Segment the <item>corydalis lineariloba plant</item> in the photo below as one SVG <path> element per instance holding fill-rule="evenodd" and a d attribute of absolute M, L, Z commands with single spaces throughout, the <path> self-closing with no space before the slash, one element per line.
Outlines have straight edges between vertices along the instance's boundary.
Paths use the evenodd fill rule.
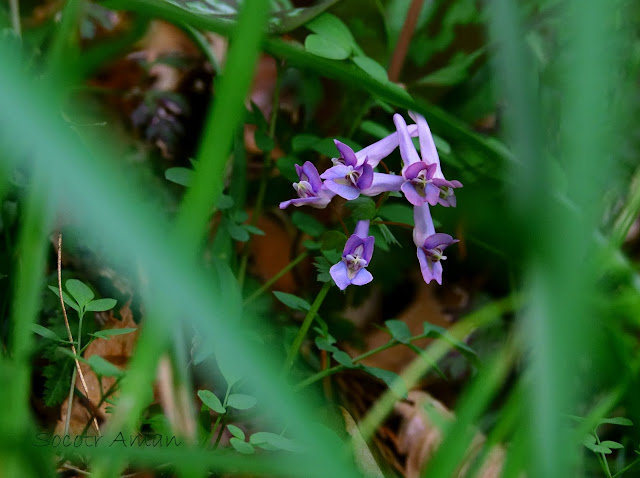
<path fill-rule="evenodd" d="M 281 203 L 279 208 L 284 209 L 292 204 L 297 207 L 307 205 L 317 208 L 325 208 L 336 194 L 348 201 L 357 199 L 360 195 L 375 196 L 385 192 L 402 192 L 409 203 L 414 206 L 414 224 L 413 237 L 422 274 L 426 284 L 433 280 L 442 285 L 442 260 L 446 259 L 444 249 L 457 241 L 447 234 L 436 232 L 431 215 L 430 206 L 456 207 L 455 189 L 463 186 L 458 180 L 449 181 L 443 175 L 437 150 L 426 119 L 417 113 L 408 112 L 416 124 L 408 126 L 401 115 L 394 114 L 395 132 L 357 152 L 338 140 L 334 140 L 340 156 L 332 159 L 333 166 L 321 174 L 309 160 L 302 167 L 295 165 L 300 181 L 292 184 L 299 197 Z M 374 279 L 367 269 L 372 257 L 375 237 L 368 235 L 369 221 L 359 221 L 354 232 L 345 245 L 341 260 L 330 269 L 331 276 L 338 287 L 343 290 L 350 285 L 365 285 Z M 378 164 L 399 147 L 403 164 L 401 175 L 373 171 Z M 418 135 L 420 156 L 410 138 Z"/>

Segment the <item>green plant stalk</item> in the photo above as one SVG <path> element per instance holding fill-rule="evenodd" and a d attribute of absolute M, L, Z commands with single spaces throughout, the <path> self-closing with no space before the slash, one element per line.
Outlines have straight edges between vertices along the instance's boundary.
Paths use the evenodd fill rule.
<path fill-rule="evenodd" d="M 612 478 L 612 476 L 608 463 L 606 456 L 604 453 L 596 453 L 597 456 L 603 469 L 608 478 Z M 597 428 L 596 428 L 592 430 L 595 437 L 597 445 L 601 445 L 601 440 L 600 442 L 599 436 L 597 432 Z"/>
<path fill-rule="evenodd" d="M 20 15 L 19 0 L 9 0 L 10 6 L 10 10 L 12 27 L 17 36 L 21 38 L 21 28 Z"/>
<path fill-rule="evenodd" d="M 614 474 L 612 478 L 616 478 L 622 475 L 628 470 L 634 466 L 639 462 L 640 462 L 640 458 L 638 458 L 636 459 L 628 465 L 623 468 L 615 474 Z"/>
<path fill-rule="evenodd" d="M 257 290 L 248 297 L 244 302 L 245 306 L 250 303 L 261 295 L 265 292 L 276 282 L 283 276 L 292 269 L 305 258 L 309 255 L 308 251 L 304 251 L 295 258 L 290 262 Z"/>
<path fill-rule="evenodd" d="M 271 151 L 266 151 L 264 155 L 260 182 L 256 200 L 250 223 L 252 226 L 256 226 L 262 213 L 268 180 L 273 166 L 271 159 Z M 279 107 L 280 90 L 281 82 L 281 69 L 279 65 L 277 68 L 277 77 L 272 100 L 272 106 L 271 115 L 269 123 L 268 136 L 275 142 L 275 132 Z M 249 240 L 244 244 L 238 274 L 238 281 L 242 289 L 244 283 L 248 261 L 249 253 L 249 244 L 251 240 L 251 235 Z"/>
<path fill-rule="evenodd" d="M 212 68 L 216 74 L 220 73 L 222 70 L 218 60 L 214 54 L 211 47 L 206 38 L 202 33 L 188 25 L 184 24 L 180 26 L 181 28 L 200 50 L 209 62 Z"/>
<path fill-rule="evenodd" d="M 215 451 L 219 444 L 222 435 L 224 430 L 226 414 L 226 409 L 231 388 L 231 386 L 228 386 L 225 395 L 223 402 L 223 406 L 225 409 L 225 414 L 219 415 L 218 416 L 214 425 L 211 431 L 211 434 L 209 438 L 208 443 L 210 443 L 214 433 L 217 425 L 220 424 L 220 428 L 215 442 L 213 448 Z"/>
<path fill-rule="evenodd" d="M 208 222 L 215 204 L 222 193 L 224 172 L 235 131 L 240 127 L 244 109 L 244 101 L 250 87 L 259 51 L 259 46 L 268 16 L 268 3 L 264 0 L 252 0 L 246 2 L 239 15 L 239 19 L 232 34 L 231 45 L 225 67 L 215 99 L 204 128 L 203 139 L 197 158 L 198 166 L 178 212 L 175 227 L 178 243 L 186 244 L 194 259 L 206 231 Z M 163 6 L 166 2 L 158 2 L 156 6 Z"/>
<path fill-rule="evenodd" d="M 332 282 L 328 281 L 323 286 L 316 297 L 301 326 L 297 335 L 288 352 L 283 369 L 283 373 L 284 375 L 288 374 L 292 367 L 304 339 L 314 319 L 332 284 Z"/>
<path fill-rule="evenodd" d="M 77 365 L 74 364 L 68 397 L 67 414 L 65 418 L 64 433 L 67 436 L 69 432 L 70 421 L 72 409 L 73 399 L 75 390 L 76 378 L 78 372 Z M 81 338 L 82 324 L 84 313 L 84 309 L 83 306 L 78 314 L 79 318 L 77 345 L 77 349 L 81 352 L 77 353 L 80 357 L 82 355 L 81 348 Z"/>
<path fill-rule="evenodd" d="M 617 248 L 622 246 L 630 228 L 633 223 L 637 218 L 640 212 L 640 167 L 635 172 L 631 181 L 629 189 L 629 197 L 613 226 L 611 237 L 612 247 Z"/>

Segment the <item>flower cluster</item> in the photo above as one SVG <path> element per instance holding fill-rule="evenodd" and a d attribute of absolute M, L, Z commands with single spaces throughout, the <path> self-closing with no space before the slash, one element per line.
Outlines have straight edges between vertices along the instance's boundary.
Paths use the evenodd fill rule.
<path fill-rule="evenodd" d="M 414 207 L 414 224 L 413 237 L 423 278 L 428 283 L 433 280 L 442 284 L 442 263 L 445 248 L 458 241 L 443 233 L 436 233 L 429 207 L 439 205 L 446 207 L 456 207 L 455 189 L 463 186 L 458 180 L 448 181 L 443 175 L 437 150 L 427 122 L 423 116 L 409 112 L 415 124 L 407 125 L 403 117 L 397 113 L 392 117 L 397 131 L 355 153 L 347 144 L 334 140 L 340 156 L 331 160 L 334 164 L 321 175 L 310 161 L 301 166 L 295 165 L 300 181 L 292 184 L 299 197 L 281 203 L 280 207 L 308 205 L 317 208 L 325 208 L 336 194 L 347 200 L 354 200 L 361 195 L 376 196 L 385 192 L 401 191 L 404 196 Z M 372 257 L 375 237 L 369 235 L 369 221 L 358 221 L 354 232 L 345 244 L 341 260 L 330 269 L 331 277 L 342 291 L 350 285 L 365 285 L 374 279 L 367 269 Z M 374 171 L 378 164 L 399 147 L 403 164 L 401 175 L 382 173 Z M 418 136 L 420 155 L 416 150 L 411 138 Z"/>

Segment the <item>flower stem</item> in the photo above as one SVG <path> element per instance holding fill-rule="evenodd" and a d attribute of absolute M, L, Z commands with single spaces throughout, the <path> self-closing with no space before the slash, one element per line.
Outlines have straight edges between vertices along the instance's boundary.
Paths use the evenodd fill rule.
<path fill-rule="evenodd" d="M 20 11 L 19 6 L 19 0 L 9 0 L 10 5 L 11 17 L 11 21 L 13 29 L 17 36 L 20 37 L 21 35 Z"/>
<path fill-rule="evenodd" d="M 290 262 L 282 269 L 245 300 L 243 305 L 246 305 L 250 303 L 266 291 L 276 282 L 300 262 L 308 256 L 308 250 L 300 254 Z"/>
<path fill-rule="evenodd" d="M 291 369 L 304 339 L 313 320 L 316 315 L 330 288 L 332 283 L 331 281 L 326 282 L 316 297 L 301 326 L 297 335 L 288 352 L 284 367 L 283 368 L 283 374 L 287 374 Z"/>

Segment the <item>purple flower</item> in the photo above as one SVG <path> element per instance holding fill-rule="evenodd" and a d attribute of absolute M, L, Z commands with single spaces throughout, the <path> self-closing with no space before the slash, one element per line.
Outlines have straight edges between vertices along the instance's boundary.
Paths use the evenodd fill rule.
<path fill-rule="evenodd" d="M 445 207 L 456 207 L 456 201 L 454 189 L 462 187 L 462 184 L 456 180 L 450 181 L 446 180 L 442 172 L 439 157 L 437 151 L 430 129 L 426 120 L 423 116 L 413 112 L 409 112 L 410 117 L 416 122 L 422 158 L 422 161 L 430 165 L 435 164 L 436 167 L 431 179 L 431 183 L 437 188 L 437 194 L 427 193 L 427 201 L 432 205 L 440 204 Z"/>
<path fill-rule="evenodd" d="M 375 238 L 368 235 L 369 227 L 369 221 L 358 221 L 353 235 L 347 241 L 344 248 L 341 261 L 331 267 L 330 272 L 331 276 L 339 288 L 343 290 L 350 285 L 363 285 L 373 281 L 373 276 L 366 268 L 370 263 L 373 252 Z"/>
<path fill-rule="evenodd" d="M 358 159 L 367 157 L 367 163 L 374 168 L 379 164 L 381 160 L 385 158 L 393 152 L 399 146 L 399 136 L 397 132 L 394 132 L 386 137 L 370 145 L 355 153 Z M 411 125 L 407 127 L 409 136 L 414 137 L 418 135 L 418 130 L 417 125 Z"/>
<path fill-rule="evenodd" d="M 325 180 L 325 187 L 334 193 L 348 200 L 356 199 L 360 195 L 361 191 L 372 186 L 374 175 L 372 166 L 368 164 L 366 156 L 359 159 L 351 148 L 338 140 L 334 140 L 336 146 L 341 154 L 340 158 L 334 158 L 333 161 L 335 165 L 324 172 L 320 177 Z"/>
<path fill-rule="evenodd" d="M 434 185 L 432 179 L 437 169 L 437 165 L 421 160 L 411 140 L 407 125 L 403 117 L 396 113 L 393 118 L 397 129 L 401 156 L 404 163 L 402 174 L 404 180 L 401 189 L 408 201 L 415 206 L 419 206 L 426 202 L 437 204 L 438 196 L 440 191 L 438 187 Z M 422 133 L 418 127 L 419 134 Z"/>
<path fill-rule="evenodd" d="M 438 284 L 442 284 L 442 275 L 443 269 L 441 261 L 446 259 L 443 253 L 446 247 L 460 241 L 453 239 L 450 235 L 442 233 L 436 233 L 430 213 L 429 204 L 425 203 L 423 205 L 414 207 L 414 217 L 415 227 L 413 233 L 413 238 L 417 248 L 417 255 L 424 281 L 428 283 L 435 279 Z"/>
<path fill-rule="evenodd" d="M 293 183 L 293 187 L 296 191 L 299 197 L 298 198 L 282 202 L 279 205 L 280 209 L 284 209 L 292 204 L 297 207 L 304 205 L 309 205 L 316 208 L 325 208 L 329 203 L 335 194 L 325 187 L 316 168 L 311 162 L 307 161 L 302 167 L 296 164 L 295 167 L 300 180 L 299 182 Z"/>

